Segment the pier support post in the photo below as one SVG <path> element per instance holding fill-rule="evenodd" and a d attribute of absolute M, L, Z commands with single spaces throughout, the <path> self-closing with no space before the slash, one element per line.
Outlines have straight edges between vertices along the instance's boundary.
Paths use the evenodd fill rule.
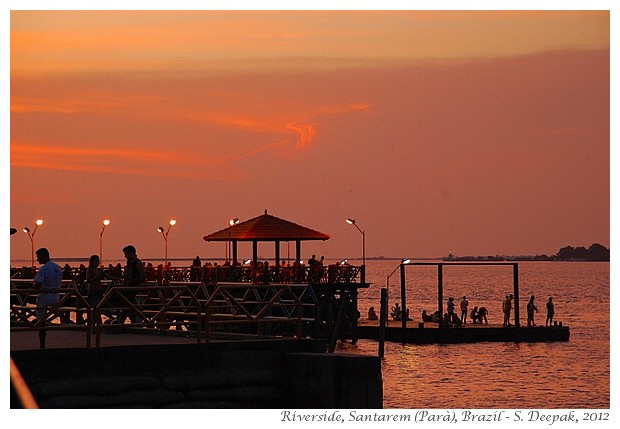
<path fill-rule="evenodd" d="M 406 291 L 405 270 L 405 266 L 402 262 L 400 266 L 401 294 L 402 306 L 401 321 L 402 321 L 403 337 L 403 341 L 406 342 L 407 316 L 407 309 L 408 307 L 406 303 Z"/>
<path fill-rule="evenodd" d="M 513 273 L 514 295 L 514 307 L 515 327 L 518 328 L 520 327 L 520 323 L 519 300 L 519 282 L 518 265 L 516 262 L 513 266 Z"/>
<path fill-rule="evenodd" d="M 438 306 L 439 316 L 438 327 L 440 328 L 444 327 L 443 314 L 443 265 L 438 263 Z"/>
<path fill-rule="evenodd" d="M 340 306 L 335 327 L 334 328 L 329 346 L 328 353 L 333 353 L 335 349 L 336 342 L 339 336 L 347 314 L 349 301 L 350 297 L 349 292 L 343 292 L 340 299 Z"/>
<path fill-rule="evenodd" d="M 388 310 L 388 293 L 387 288 L 381 288 L 380 314 L 379 327 L 379 344 L 378 353 L 379 357 L 384 358 L 384 348 L 386 327 Z"/>

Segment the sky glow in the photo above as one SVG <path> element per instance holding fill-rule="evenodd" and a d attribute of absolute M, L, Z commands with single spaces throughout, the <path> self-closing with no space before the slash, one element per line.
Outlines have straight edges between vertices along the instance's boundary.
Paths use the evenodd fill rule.
<path fill-rule="evenodd" d="M 101 219 L 110 218 L 103 254 L 119 259 L 123 245 L 134 244 L 144 259 L 162 257 L 162 244 L 154 228 L 172 218 L 178 221 L 170 235 L 168 256 L 224 258 L 224 246 L 202 241 L 202 236 L 223 228 L 231 217 L 247 220 L 268 210 L 271 214 L 332 235 L 328 242 L 303 245 L 304 258 L 313 252 L 329 258 L 361 257 L 360 234 L 343 220 L 353 216 L 367 233 L 368 256 L 431 257 L 446 255 L 553 254 L 562 246 L 610 245 L 610 12 L 579 10 L 312 11 L 73 11 L 11 10 L 10 23 L 10 224 L 20 230 L 40 217 L 46 221 L 37 233 L 37 245 L 49 247 L 53 257 L 81 257 L 97 253 Z M 30 259 L 30 243 L 24 233 L 10 238 L 10 259 Z"/>

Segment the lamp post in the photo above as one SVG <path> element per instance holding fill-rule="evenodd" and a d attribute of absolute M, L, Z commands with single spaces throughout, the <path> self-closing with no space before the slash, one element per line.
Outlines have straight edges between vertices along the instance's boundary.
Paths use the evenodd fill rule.
<path fill-rule="evenodd" d="M 43 220 L 39 219 L 37 220 L 36 220 L 34 229 L 31 233 L 31 231 L 26 225 L 23 229 L 23 232 L 27 234 L 31 242 L 31 265 L 34 269 L 35 266 L 34 261 L 34 239 L 37 228 L 43 223 Z"/>
<path fill-rule="evenodd" d="M 168 228 L 164 233 L 164 228 L 161 226 L 157 228 L 157 231 L 161 233 L 165 243 L 165 254 L 164 267 L 168 266 L 167 265 L 167 245 L 168 241 L 167 238 L 169 233 L 172 226 L 176 224 L 176 220 L 173 219 L 169 221 L 169 225 Z"/>
<path fill-rule="evenodd" d="M 231 228 L 239 223 L 241 221 L 237 218 L 229 219 L 228 238 L 227 252 L 227 256 L 226 260 L 232 265 L 232 260 L 231 262 L 232 257 L 231 244 Z"/>
<path fill-rule="evenodd" d="M 102 251 L 102 239 L 105 228 L 110 224 L 110 220 L 106 219 L 101 223 L 103 223 L 103 227 L 100 233 L 100 247 L 99 252 L 100 266 L 103 266 Z"/>
<path fill-rule="evenodd" d="M 393 271 L 389 274 L 387 276 L 386 286 L 389 293 L 390 277 L 399 269 L 401 265 L 405 265 L 410 263 L 410 259 L 408 258 L 403 258 L 400 263 L 400 264 L 395 267 Z"/>
<path fill-rule="evenodd" d="M 366 285 L 366 263 L 365 265 L 366 257 L 365 232 L 357 226 L 355 219 L 351 218 L 347 218 L 346 221 L 349 224 L 354 225 L 357 229 L 362 235 L 363 248 L 362 253 L 362 261 L 360 281 L 361 285 Z M 358 291 L 356 287 L 352 291 L 352 303 L 354 312 L 357 313 L 358 311 Z M 352 327 L 353 335 L 352 342 L 355 344 L 357 341 L 356 331 L 357 325 L 357 314 L 354 314 L 352 318 Z"/>
<path fill-rule="evenodd" d="M 231 247 L 231 229 L 240 222 L 238 218 L 234 218 L 229 220 L 228 236 L 227 255 L 227 260 L 229 264 L 228 269 L 229 277 L 229 281 L 233 281 L 236 277 L 234 271 L 235 270 L 234 266 L 237 256 L 236 247 L 234 250 L 234 256 L 233 254 L 233 250 Z"/>
<path fill-rule="evenodd" d="M 356 220 L 352 218 L 347 218 L 346 221 L 349 224 L 355 226 L 362 235 L 363 247 L 362 257 L 361 278 L 361 283 L 365 285 L 365 273 L 366 269 L 365 260 L 366 255 L 365 236 L 365 231 L 359 228 L 360 227 L 356 224 Z"/>

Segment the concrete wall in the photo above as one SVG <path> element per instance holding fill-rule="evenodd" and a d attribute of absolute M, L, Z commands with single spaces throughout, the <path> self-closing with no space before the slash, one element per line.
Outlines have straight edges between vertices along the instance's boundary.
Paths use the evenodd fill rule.
<path fill-rule="evenodd" d="M 93 349 L 52 349 L 11 352 L 12 357 L 32 391 L 41 408 L 302 408 L 382 408 L 382 385 L 380 359 L 375 356 L 363 356 L 326 354 L 324 342 L 309 340 L 275 340 L 221 342 L 208 344 L 108 347 Z"/>

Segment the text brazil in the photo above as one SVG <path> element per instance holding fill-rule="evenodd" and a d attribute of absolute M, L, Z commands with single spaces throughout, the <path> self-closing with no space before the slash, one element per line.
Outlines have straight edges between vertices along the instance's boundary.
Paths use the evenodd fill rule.
<path fill-rule="evenodd" d="M 348 412 L 336 411 L 327 411 L 310 413 L 286 410 L 281 412 L 281 421 L 286 422 L 366 422 L 370 421 L 377 422 L 385 422 L 392 421 L 422 423 L 497 422 L 509 421 L 516 422 L 536 422 L 549 424 L 586 421 L 592 422 L 597 421 L 608 421 L 610 417 L 609 412 L 569 411 L 560 412 L 529 410 L 497 410 L 486 412 L 463 410 L 448 410 L 444 411 L 432 410 L 417 410 L 404 413 L 382 412 L 362 412 L 353 410 Z"/>

